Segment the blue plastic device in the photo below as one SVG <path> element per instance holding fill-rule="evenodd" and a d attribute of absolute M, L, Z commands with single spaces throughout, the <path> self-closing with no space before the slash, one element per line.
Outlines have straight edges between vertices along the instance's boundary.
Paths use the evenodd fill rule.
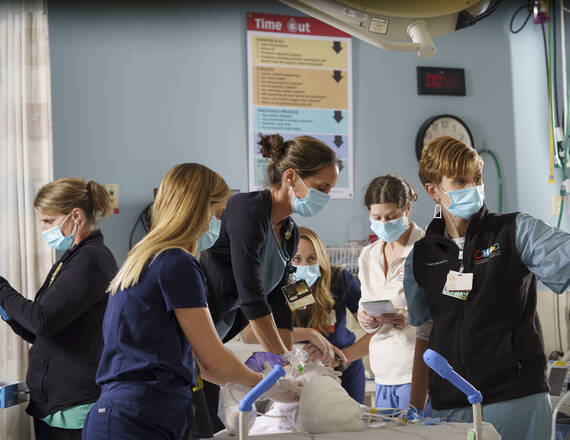
<path fill-rule="evenodd" d="M 455 372 L 445 358 L 438 353 L 431 349 L 427 349 L 423 355 L 424 362 L 439 375 L 450 382 L 467 396 L 468 400 L 471 404 L 482 403 L 482 394 L 477 390 L 468 382 Z"/>
<path fill-rule="evenodd" d="M 238 408 L 240 411 L 247 412 L 251 411 L 253 407 L 253 403 L 265 392 L 279 380 L 279 378 L 283 377 L 285 373 L 284 369 L 279 365 L 275 365 L 272 371 L 257 384 L 240 402 Z"/>

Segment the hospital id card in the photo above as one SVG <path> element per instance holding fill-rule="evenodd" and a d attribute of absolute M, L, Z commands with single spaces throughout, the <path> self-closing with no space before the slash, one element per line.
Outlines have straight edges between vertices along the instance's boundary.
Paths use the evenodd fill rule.
<path fill-rule="evenodd" d="M 472 289 L 473 279 L 473 274 L 453 271 L 450 271 L 447 276 L 446 283 L 442 291 L 442 294 L 465 301 L 467 300 L 468 296 Z"/>
<path fill-rule="evenodd" d="M 450 291 L 471 291 L 473 284 L 473 273 L 467 273 L 452 271 L 450 271 L 447 276 L 445 288 Z"/>

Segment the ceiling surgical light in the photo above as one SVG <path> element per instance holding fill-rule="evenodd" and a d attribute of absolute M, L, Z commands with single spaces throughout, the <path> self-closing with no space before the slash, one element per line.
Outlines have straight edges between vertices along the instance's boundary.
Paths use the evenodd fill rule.
<path fill-rule="evenodd" d="M 430 58 L 436 51 L 432 38 L 448 34 L 474 24 L 492 13 L 502 4 L 502 0 L 350 0 L 279 0 L 283 3 L 306 14 L 322 21 L 382 49 L 400 51 L 415 51 L 422 58 Z"/>

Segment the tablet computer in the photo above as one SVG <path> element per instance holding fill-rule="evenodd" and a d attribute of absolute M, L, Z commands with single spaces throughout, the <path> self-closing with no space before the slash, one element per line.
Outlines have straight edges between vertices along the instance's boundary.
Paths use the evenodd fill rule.
<path fill-rule="evenodd" d="M 396 313 L 396 310 L 393 304 L 390 300 L 375 300 L 373 301 L 363 301 L 361 304 L 365 311 L 369 316 L 375 317 L 379 316 L 383 314 L 389 314 Z"/>

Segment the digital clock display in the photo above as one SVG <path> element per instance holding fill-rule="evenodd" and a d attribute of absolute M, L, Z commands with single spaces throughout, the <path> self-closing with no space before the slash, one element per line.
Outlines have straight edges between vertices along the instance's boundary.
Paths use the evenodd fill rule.
<path fill-rule="evenodd" d="M 464 69 L 460 68 L 449 68 L 427 67 L 417 66 L 418 88 L 418 94 L 447 95 L 454 95 L 465 96 L 465 80 Z"/>

